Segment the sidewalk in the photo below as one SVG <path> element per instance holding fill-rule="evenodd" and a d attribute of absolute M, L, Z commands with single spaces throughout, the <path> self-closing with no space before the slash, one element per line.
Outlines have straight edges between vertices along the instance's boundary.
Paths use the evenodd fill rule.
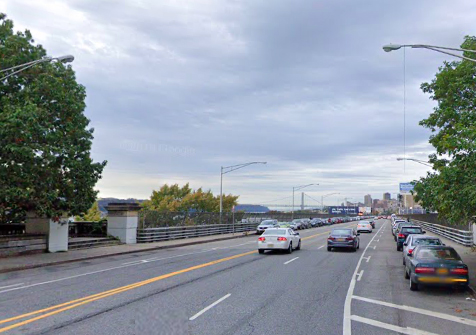
<path fill-rule="evenodd" d="M 66 252 L 35 254 L 4 258 L 0 258 L 0 273 L 10 272 L 47 266 L 100 258 L 118 255 L 150 251 L 154 250 L 178 247 L 190 245 L 206 243 L 244 237 L 252 235 L 255 232 L 244 233 L 226 234 L 166 241 L 152 243 L 130 244 L 126 244 L 78 250 L 74 250 Z"/>
<path fill-rule="evenodd" d="M 464 263 L 468 266 L 469 269 L 470 285 L 476 295 L 476 249 L 474 252 L 471 247 L 466 247 L 442 236 L 435 234 L 431 232 L 427 232 L 426 234 L 431 236 L 435 236 L 441 239 L 445 245 L 453 247 L 458 253 L 462 259 Z"/>

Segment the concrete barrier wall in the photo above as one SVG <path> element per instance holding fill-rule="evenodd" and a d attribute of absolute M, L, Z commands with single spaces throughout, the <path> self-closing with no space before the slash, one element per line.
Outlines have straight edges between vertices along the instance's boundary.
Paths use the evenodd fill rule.
<path fill-rule="evenodd" d="M 47 240 L 46 236 L 26 236 L 24 237 L 0 237 L 0 257 L 14 256 L 18 255 L 38 253 L 42 253 L 46 252 L 47 248 Z"/>

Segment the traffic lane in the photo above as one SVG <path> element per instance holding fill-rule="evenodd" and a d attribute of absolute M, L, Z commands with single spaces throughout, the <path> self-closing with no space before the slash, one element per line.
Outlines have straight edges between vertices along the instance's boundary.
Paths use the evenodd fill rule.
<path fill-rule="evenodd" d="M 308 298 L 309 310 L 310 312 L 315 302 L 307 297 L 307 292 L 315 290 L 316 278 L 325 286 L 338 283 L 332 275 L 324 275 L 328 282 L 321 281 L 322 267 L 329 267 L 327 263 L 320 264 L 321 260 L 334 254 L 318 248 L 325 242 L 326 235 L 315 239 L 306 240 L 301 251 L 297 251 L 290 255 L 278 253 L 255 254 L 258 261 L 229 269 L 210 275 L 205 279 L 195 280 L 185 285 L 179 285 L 155 295 L 151 292 L 145 292 L 144 298 L 132 302 L 125 297 L 113 297 L 120 299 L 125 298 L 128 302 L 127 308 L 119 305 L 116 309 L 109 306 L 107 313 L 97 313 L 87 318 L 65 323 L 57 320 L 56 327 L 47 329 L 57 334 L 68 334 L 74 332 L 80 334 L 90 334 L 101 330 L 107 333 L 129 334 L 139 332 L 146 334 L 156 334 L 158 329 L 165 329 L 164 334 L 171 333 L 192 334 L 205 333 L 209 334 L 234 333 L 244 325 L 241 321 L 251 318 L 257 313 L 257 309 L 250 309 L 250 298 L 254 302 L 260 299 L 259 292 L 270 292 L 279 299 L 283 290 L 290 293 L 298 287 L 306 293 L 300 295 Z M 314 269 L 309 275 L 296 282 L 290 280 L 290 273 L 297 271 L 290 268 L 300 264 L 306 270 Z M 198 318 L 192 321 L 187 320 L 202 309 L 228 293 L 230 297 Z M 298 314 L 304 315 L 299 301 L 294 304 Z M 318 315 L 330 317 L 328 308 L 323 308 Z M 228 325 L 229 317 L 239 317 L 238 321 Z M 258 289 L 258 295 L 245 292 L 250 288 Z M 285 261 L 297 257 L 301 257 L 294 262 L 284 266 Z M 293 315 L 286 309 L 278 317 Z M 325 299 L 330 293 L 324 289 L 320 294 Z M 266 329 L 274 329 L 275 325 L 267 323 Z M 309 327 L 303 332 L 308 334 L 314 330 Z M 267 298 L 265 306 L 269 305 L 273 299 Z M 315 262 L 315 266 L 309 266 L 309 260 Z M 270 286 L 274 288 L 274 292 L 269 291 Z M 347 252 L 350 256 L 357 253 Z M 341 305 L 337 314 L 341 314 Z M 150 313 L 157 310 L 161 313 Z M 206 330 L 201 329 L 204 323 Z M 304 263 L 299 261 L 304 257 Z M 223 319 L 216 320 L 217 316 Z M 340 255 L 345 253 L 334 253 Z"/>
<path fill-rule="evenodd" d="M 186 257 L 168 260 L 168 263 L 160 262 L 154 262 L 141 264 L 133 268 L 124 268 L 119 276 L 112 276 L 108 273 L 101 273 L 96 275 L 93 280 L 84 280 L 84 278 L 77 278 L 70 280 L 47 285 L 40 290 L 35 287 L 23 290 L 12 292 L 7 292 L 2 295 L 2 302 L 0 305 L 0 315 L 5 318 L 36 310 L 104 291 L 116 288 L 163 274 L 175 271 L 202 263 L 205 263 L 220 258 L 232 256 L 240 252 L 245 252 L 251 250 L 256 251 L 256 243 L 251 246 L 242 245 L 240 250 L 236 249 L 219 249 L 212 253 L 208 253 L 193 255 Z M 305 238 L 315 235 L 309 232 Z M 327 234 L 318 233 L 318 236 L 323 236 Z"/>
<path fill-rule="evenodd" d="M 94 260 L 75 263 L 44 267 L 45 268 L 21 271 L 0 275 L 4 279 L 0 281 L 0 294 L 10 291 L 17 291 L 22 290 L 24 286 L 34 285 L 51 281 L 69 280 L 73 277 L 93 276 L 99 273 L 111 271 L 115 272 L 120 270 L 125 267 L 133 267 L 138 264 L 130 264 L 142 261 L 147 262 L 152 259 L 156 262 L 165 259 L 176 257 L 182 257 L 197 253 L 213 252 L 217 249 L 228 248 L 232 248 L 236 245 L 238 246 L 249 243 L 254 243 L 256 234 L 248 237 L 236 240 L 222 241 L 205 244 L 182 247 L 128 255 L 110 257 L 98 260 Z M 329 228 L 325 227 L 301 231 L 303 237 L 329 230 Z"/>
<path fill-rule="evenodd" d="M 404 279 L 404 274 L 402 260 L 402 253 L 396 251 L 396 245 L 389 228 L 390 222 L 379 241 L 374 241 L 376 249 L 368 248 L 369 261 L 362 262 L 361 268 L 364 272 L 362 279 L 357 284 L 354 290 L 355 296 L 373 300 L 372 302 L 352 299 L 352 314 L 386 324 L 405 328 L 409 327 L 423 330 L 438 334 L 466 334 L 474 332 L 475 328 L 464 324 L 426 315 L 413 311 L 408 311 L 407 306 L 418 308 L 431 315 L 436 315 L 435 312 L 455 317 L 464 318 L 475 320 L 476 306 L 475 302 L 468 300 L 468 293 L 444 289 L 427 289 L 420 292 L 410 292 L 408 280 Z M 352 330 L 354 334 L 381 334 L 383 329 L 366 323 L 353 321 Z M 391 307 L 383 306 L 380 302 L 390 302 L 396 306 Z"/>
<path fill-rule="evenodd" d="M 137 308 L 136 303 L 140 305 L 155 297 L 159 299 L 153 303 L 155 310 L 162 311 L 165 307 L 168 311 L 170 306 L 179 303 L 177 311 L 171 309 L 171 313 L 177 313 L 184 308 L 192 308 L 195 301 L 197 305 L 195 310 L 216 293 L 222 284 L 234 286 L 247 285 L 248 280 L 256 277 L 255 271 L 271 272 L 283 259 L 289 258 L 288 255 L 273 253 L 272 258 L 263 258 L 254 251 L 253 255 L 241 258 L 239 262 L 220 267 L 206 268 L 176 276 L 173 280 L 165 280 L 133 290 L 102 299 L 88 306 L 87 310 L 78 308 L 72 313 L 68 311 L 37 322 L 34 329 L 41 329 L 41 333 L 57 332 L 64 330 L 66 334 L 72 332 L 72 326 L 75 332 L 94 333 L 91 324 L 101 323 L 96 319 L 107 318 L 99 329 L 107 329 L 111 325 L 115 326 L 121 320 L 130 320 L 128 314 L 131 310 L 138 311 L 140 317 L 151 310 L 144 307 Z M 227 278 L 222 278 L 211 282 L 208 280 L 218 274 L 227 274 L 229 270 L 233 270 Z M 245 267 L 252 262 L 268 260 L 258 266 Z M 184 295 L 177 295 L 180 289 L 186 289 Z M 169 299 L 162 297 L 170 291 L 171 295 Z M 25 329 L 21 327 L 21 331 L 14 329 L 20 333 L 25 333 Z M 130 329 L 124 324 L 121 329 Z M 253 271 L 241 270 L 244 267 Z M 120 315 L 115 317 L 117 311 Z M 121 315 L 125 311 L 126 315 Z"/>

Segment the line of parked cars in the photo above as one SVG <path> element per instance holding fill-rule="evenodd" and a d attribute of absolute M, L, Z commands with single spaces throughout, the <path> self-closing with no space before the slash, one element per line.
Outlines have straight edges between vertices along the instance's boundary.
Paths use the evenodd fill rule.
<path fill-rule="evenodd" d="M 410 290 L 415 291 L 424 285 L 441 286 L 449 286 L 457 288 L 466 288 L 469 283 L 469 273 L 468 266 L 462 261 L 460 256 L 454 248 L 447 246 L 437 237 L 426 235 L 426 233 L 420 226 L 412 224 L 410 221 L 397 218 L 396 216 L 392 216 L 391 220 L 392 224 L 392 231 L 396 244 L 397 251 L 403 251 L 403 262 L 405 278 L 409 280 L 409 284 Z"/>

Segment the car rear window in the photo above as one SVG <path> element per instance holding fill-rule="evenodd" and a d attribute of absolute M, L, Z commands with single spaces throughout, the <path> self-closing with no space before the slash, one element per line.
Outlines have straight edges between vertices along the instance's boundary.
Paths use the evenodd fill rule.
<path fill-rule="evenodd" d="M 426 248 L 418 251 L 417 257 L 418 259 L 427 260 L 461 260 L 460 256 L 457 253 L 454 249 L 426 249 Z"/>
<path fill-rule="evenodd" d="M 275 222 L 271 220 L 265 220 L 261 222 L 262 225 L 269 224 L 274 224 Z"/>
<path fill-rule="evenodd" d="M 422 233 L 422 229 L 420 228 L 411 228 L 403 227 L 401 231 L 403 233 Z"/>
<path fill-rule="evenodd" d="M 331 234 L 334 235 L 351 235 L 351 230 L 347 229 L 335 229 L 337 230 L 333 230 Z"/>
<path fill-rule="evenodd" d="M 438 239 L 415 239 L 414 241 L 414 245 L 440 245 L 442 244 L 440 240 Z"/>
<path fill-rule="evenodd" d="M 264 231 L 263 235 L 286 235 L 286 229 L 269 229 Z"/>

